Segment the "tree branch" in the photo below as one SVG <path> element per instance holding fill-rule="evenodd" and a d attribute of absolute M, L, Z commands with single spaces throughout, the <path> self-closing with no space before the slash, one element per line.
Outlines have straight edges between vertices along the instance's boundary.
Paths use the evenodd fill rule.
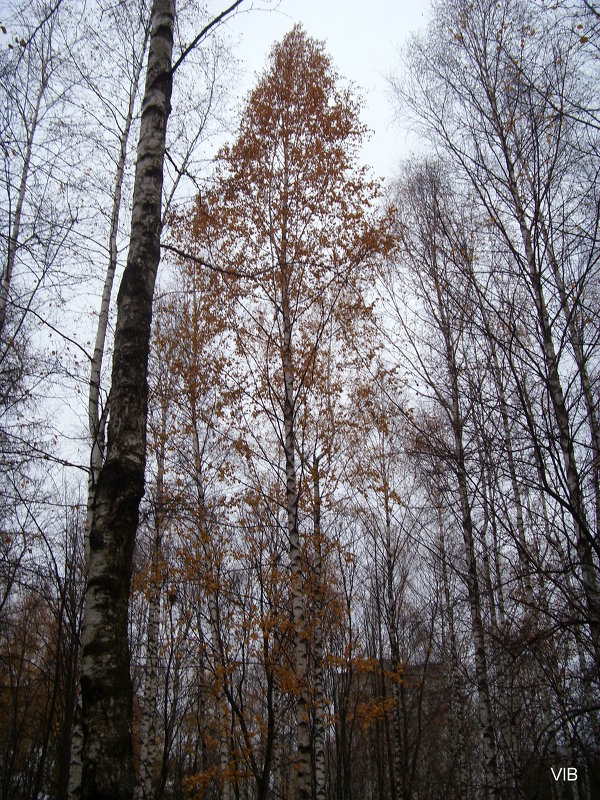
<path fill-rule="evenodd" d="M 217 26 L 231 13 L 245 1 L 243 0 L 237 0 L 233 4 L 226 9 L 203 28 L 188 47 L 184 50 L 171 69 L 171 74 L 172 76 L 180 65 L 189 54 L 212 29 Z"/>

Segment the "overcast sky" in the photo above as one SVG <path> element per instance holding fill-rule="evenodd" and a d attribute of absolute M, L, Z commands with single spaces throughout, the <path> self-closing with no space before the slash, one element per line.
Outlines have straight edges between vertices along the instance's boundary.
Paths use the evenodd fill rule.
<path fill-rule="evenodd" d="M 364 160 L 374 168 L 376 175 L 388 177 L 393 173 L 400 158 L 410 153 L 410 142 L 394 120 L 386 78 L 398 66 L 398 51 L 411 33 L 425 27 L 429 14 L 429 0 L 366 0 L 281 0 L 277 9 L 269 12 L 254 12 L 239 17 L 232 32 L 237 39 L 236 54 L 242 62 L 243 78 L 240 84 L 240 100 L 252 87 L 265 65 L 273 43 L 283 38 L 296 22 L 301 22 L 309 35 L 325 41 L 327 51 L 340 75 L 357 83 L 365 102 L 363 120 L 373 131 L 372 139 L 365 148 Z"/>

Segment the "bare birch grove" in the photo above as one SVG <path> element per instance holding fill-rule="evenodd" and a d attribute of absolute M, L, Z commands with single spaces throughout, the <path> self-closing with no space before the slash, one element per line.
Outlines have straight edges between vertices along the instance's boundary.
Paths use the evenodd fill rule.
<path fill-rule="evenodd" d="M 600 523 L 598 70 L 599 10 L 593 1 L 441 0 L 433 5 L 428 28 L 408 41 L 389 89 L 398 115 L 418 131 L 423 152 L 402 163 L 386 183 L 375 179 L 360 155 L 367 135 L 359 89 L 337 72 L 326 44 L 292 21 L 237 111 L 225 105 L 235 68 L 227 32 L 249 36 L 272 3 L 198 7 L 172 1 L 39 0 L 9 9 L 0 21 L 1 260 L 0 291 L 0 794 L 3 799 L 252 800 L 591 800 L 600 794 Z M 295 15 L 291 0 L 276 10 Z"/>

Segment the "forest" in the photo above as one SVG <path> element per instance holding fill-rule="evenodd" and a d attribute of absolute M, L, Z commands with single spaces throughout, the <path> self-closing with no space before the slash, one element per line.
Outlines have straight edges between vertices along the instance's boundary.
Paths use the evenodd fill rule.
<path fill-rule="evenodd" d="M 359 89 L 340 75 L 324 43 L 297 22 L 274 47 L 241 107 L 233 114 L 227 100 L 235 75 L 229 25 L 257 25 L 276 3 L 201 4 L 174 0 L 14 0 L 0 11 L 0 562 L 0 796 L 1 800 L 588 800 L 600 798 L 600 7 L 595 0 L 434 0 L 427 26 L 410 38 L 389 70 L 389 107 L 417 133 L 421 149 L 383 180 L 361 158 L 367 137 Z"/>

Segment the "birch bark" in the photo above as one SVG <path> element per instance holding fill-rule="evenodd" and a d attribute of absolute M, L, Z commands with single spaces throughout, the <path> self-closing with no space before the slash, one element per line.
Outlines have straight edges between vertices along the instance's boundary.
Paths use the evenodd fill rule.
<path fill-rule="evenodd" d="M 563 461 L 569 505 L 574 528 L 583 588 L 588 612 L 587 621 L 593 645 L 597 677 L 600 681 L 600 595 L 597 570 L 593 554 L 594 538 L 589 528 L 581 482 L 570 425 L 570 418 L 560 376 L 559 364 L 555 349 L 550 320 L 543 288 L 541 272 L 536 262 L 531 230 L 527 223 L 525 211 L 522 204 L 515 175 L 515 166 L 506 147 L 505 158 L 513 203 L 519 225 L 542 341 L 543 351 L 547 373 L 547 387 L 559 435 L 559 443 Z"/>
<path fill-rule="evenodd" d="M 467 477 L 461 431 L 462 427 L 459 417 L 455 417 L 456 423 L 454 434 L 463 534 L 467 572 L 467 582 L 473 641 L 475 650 L 475 662 L 480 722 L 485 765 L 485 792 L 487 800 L 494 800 L 499 797 L 498 790 L 499 783 L 495 737 L 488 674 L 488 669 L 481 609 L 481 597 L 477 572 L 471 509 L 468 497 Z M 458 413 L 458 400 L 453 403 Z"/>
<path fill-rule="evenodd" d="M 110 303 L 117 262 L 117 241 L 126 158 L 140 78 L 150 33 L 149 23 L 146 28 L 144 39 L 135 63 L 124 127 L 120 135 L 119 152 L 113 194 L 113 201 L 108 241 L 109 251 L 109 260 L 105 275 L 90 371 L 88 399 L 88 431 L 92 445 L 90 461 L 90 476 L 88 486 L 88 514 L 86 524 L 86 558 L 89 547 L 89 529 L 91 522 L 94 490 L 103 461 L 106 414 L 101 414 L 100 403 L 101 372 L 108 324 Z"/>
<path fill-rule="evenodd" d="M 465 771 L 464 730 L 463 709 L 460 701 L 461 689 L 460 664 L 457 645 L 453 603 L 451 598 L 444 530 L 442 517 L 441 498 L 438 499 L 437 506 L 437 519 L 439 531 L 440 554 L 442 575 L 442 581 L 448 628 L 451 661 L 450 668 L 450 718 L 452 725 L 452 751 L 453 757 L 457 764 L 457 780 L 459 797 L 465 797 L 467 793 L 467 783 Z"/>
<path fill-rule="evenodd" d="M 134 794 L 135 800 L 150 800 L 153 795 L 153 776 L 156 751 L 156 699 L 158 692 L 158 663 L 160 604 L 161 599 L 162 541 L 164 530 L 164 477 L 167 425 L 168 399 L 164 396 L 161 400 L 161 421 L 157 454 L 157 463 L 154 530 L 150 575 L 150 595 L 148 609 L 146 660 L 144 671 L 144 693 L 142 703 L 142 717 L 140 727 L 140 752 L 139 775 Z"/>
<path fill-rule="evenodd" d="M 172 49 L 175 6 L 173 0 L 154 0 L 151 17 L 151 31 L 134 188 L 129 256 L 119 291 L 111 387 L 111 408 L 105 461 L 99 473 L 94 498 L 90 537 L 89 567 L 82 635 L 82 690 L 84 742 L 83 753 L 82 794 L 84 800 L 131 800 L 135 782 L 131 739 L 132 705 L 127 620 L 133 549 L 144 482 L 147 403 L 147 371 L 153 291 L 160 253 L 160 231 L 163 167 L 166 131 L 172 85 Z"/>
<path fill-rule="evenodd" d="M 394 587 L 394 557 L 391 534 L 391 516 L 387 476 L 383 474 L 382 479 L 384 490 L 385 524 L 386 609 L 387 625 L 391 656 L 392 688 L 394 701 L 393 716 L 393 758 L 395 797 L 401 800 L 406 796 L 406 779 L 405 760 L 407 756 L 402 728 L 403 714 L 401 691 L 402 676 L 400 669 L 401 662 L 397 628 L 399 598 L 395 596 Z M 381 471 L 385 474 L 385 466 Z"/>
<path fill-rule="evenodd" d="M 584 327 L 583 313 L 570 301 L 559 266 L 551 237 L 542 218 L 540 224 L 542 235 L 557 288 L 560 301 L 579 374 L 587 415 L 590 437 L 592 456 L 592 470 L 595 501 L 595 529 L 596 541 L 600 545 L 600 425 L 585 350 L 583 333 Z"/>
<path fill-rule="evenodd" d="M 308 686 L 307 685 L 308 657 L 306 636 L 304 628 L 304 603 L 301 548 L 298 521 L 298 494 L 295 459 L 296 440 L 294 420 L 295 416 L 292 341 L 292 321 L 288 291 L 286 270 L 283 270 L 282 283 L 282 312 L 283 334 L 282 361 L 284 384 L 284 398 L 283 411 L 286 484 L 286 507 L 289 544 L 291 579 L 291 592 L 294 632 L 295 672 L 297 683 L 296 708 L 297 751 L 297 780 L 299 800 L 309 800 L 311 793 L 310 735 Z"/>
<path fill-rule="evenodd" d="M 499 796 L 499 781 L 493 711 L 492 707 L 481 605 L 481 596 L 476 559 L 472 515 L 468 492 L 467 471 L 463 438 L 464 421 L 461 413 L 458 380 L 458 369 L 455 358 L 455 349 L 450 326 L 439 282 L 435 280 L 440 330 L 444 340 L 446 364 L 450 383 L 449 411 L 454 443 L 453 459 L 457 478 L 462 519 L 462 527 L 472 635 L 475 652 L 475 668 L 484 762 L 485 787 L 486 800 L 496 800 Z"/>
<path fill-rule="evenodd" d="M 195 397 L 189 397 L 192 426 L 192 441 L 194 457 L 194 482 L 196 489 L 197 514 L 199 534 L 204 564 L 209 576 L 206 585 L 212 587 L 207 590 L 207 602 L 209 613 L 211 645 L 214 656 L 220 663 L 217 669 L 217 691 L 215 701 L 217 711 L 219 738 L 220 800 L 231 800 L 232 786 L 230 778 L 230 737 L 228 727 L 229 714 L 223 682 L 227 680 L 227 674 L 220 631 L 220 617 L 218 595 L 219 578 L 213 566 L 213 557 L 211 553 L 210 538 L 207 523 L 207 510 L 202 471 L 201 451 Z"/>
<path fill-rule="evenodd" d="M 117 240 L 123 183 L 129 138 L 140 77 L 150 32 L 148 24 L 139 58 L 135 64 L 125 122 L 120 138 L 118 159 L 113 194 L 113 202 L 108 242 L 109 246 L 109 258 L 103 288 L 93 353 L 91 363 L 88 396 L 88 433 L 91 445 L 86 518 L 84 540 L 85 563 L 89 563 L 89 542 L 95 486 L 103 463 L 105 443 L 105 430 L 108 411 L 108 401 L 105 409 L 101 412 L 100 403 L 101 371 L 108 325 L 110 303 L 117 261 Z M 77 800 L 81 795 L 83 732 L 81 724 L 81 701 L 79 697 L 78 707 L 73 728 L 73 738 L 68 793 L 69 800 Z"/>
<path fill-rule="evenodd" d="M 325 728 L 325 708 L 323 662 L 323 613 L 324 609 L 323 586 L 323 574 L 321 528 L 321 505 L 319 467 L 319 458 L 315 456 L 312 467 L 313 487 L 313 530 L 315 542 L 315 598 L 316 612 L 314 642 L 314 711 L 315 719 L 314 723 L 315 731 L 315 800 L 325 800 L 326 794 Z"/>
<path fill-rule="evenodd" d="M 48 74 L 47 67 L 44 62 L 41 66 L 41 79 L 34 106 L 32 117 L 27 130 L 26 146 L 16 204 L 8 243 L 6 263 L 4 268 L 0 285 L 0 341 L 2 341 L 6 319 L 6 315 L 10 290 L 19 240 L 23 205 L 26 193 L 34 139 L 37 129 L 41 104 L 48 84 Z"/>

